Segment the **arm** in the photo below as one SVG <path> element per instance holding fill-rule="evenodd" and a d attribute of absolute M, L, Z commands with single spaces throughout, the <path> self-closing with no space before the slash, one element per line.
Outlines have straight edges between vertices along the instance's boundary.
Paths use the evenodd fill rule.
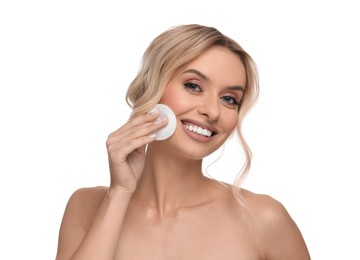
<path fill-rule="evenodd" d="M 167 122 L 166 120 L 156 121 L 159 116 L 159 113 L 149 113 L 132 119 L 127 123 L 109 136 L 107 144 L 111 182 L 108 190 L 100 189 L 81 189 L 74 193 L 69 200 L 64 215 L 60 230 L 57 256 L 57 260 L 80 259 L 113 260 L 119 240 L 128 205 L 132 195 L 136 189 L 137 183 L 142 173 L 145 156 L 145 146 L 156 139 L 151 133 L 165 126 Z"/>

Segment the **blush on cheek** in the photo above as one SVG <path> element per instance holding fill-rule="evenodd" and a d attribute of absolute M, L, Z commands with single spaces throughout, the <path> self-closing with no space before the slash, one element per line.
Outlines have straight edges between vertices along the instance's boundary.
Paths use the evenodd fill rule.
<path fill-rule="evenodd" d="M 186 108 L 190 105 L 186 104 L 188 103 L 185 99 L 181 98 L 172 98 L 164 100 L 165 105 L 166 104 L 175 111 L 177 112 L 176 114 L 182 113 L 186 111 L 187 110 Z"/>
<path fill-rule="evenodd" d="M 165 89 L 161 99 L 160 98 L 160 103 L 162 103 L 168 105 L 175 113 L 176 114 L 180 113 L 184 108 L 188 107 L 190 102 L 189 97 L 186 97 L 181 91 L 177 91 L 177 86 L 168 85 Z"/>

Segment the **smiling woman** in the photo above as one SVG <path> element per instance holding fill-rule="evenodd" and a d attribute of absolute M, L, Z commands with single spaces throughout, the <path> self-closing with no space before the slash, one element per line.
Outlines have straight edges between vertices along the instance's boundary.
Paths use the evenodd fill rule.
<path fill-rule="evenodd" d="M 212 27 L 191 24 L 172 28 L 155 38 L 144 54 L 141 68 L 128 90 L 126 100 L 133 110 L 128 122 L 109 135 L 107 142 L 110 176 L 109 187 L 82 188 L 74 192 L 68 202 L 60 229 L 57 260 L 68 259 L 207 259 L 310 259 L 306 245 L 297 226 L 281 203 L 269 196 L 256 194 L 239 187 L 250 167 L 251 153 L 241 133 L 241 126 L 243 118 L 255 102 L 258 95 L 258 85 L 256 67 L 250 56 L 236 42 Z M 203 175 L 202 170 L 203 158 L 217 150 L 234 131 L 238 133 L 247 157 L 243 170 L 233 185 L 224 185 Z M 176 128 L 174 134 L 165 140 L 156 140 L 156 131 L 164 128 L 168 123 L 154 107 L 159 103 L 171 107 L 176 117 Z"/>
<path fill-rule="evenodd" d="M 190 153 L 192 158 L 201 159 L 218 149 L 228 138 L 235 128 L 237 124 L 239 115 L 238 111 L 243 94 L 243 89 L 246 83 L 246 78 L 245 69 L 240 59 L 229 50 L 221 46 L 215 46 L 210 48 L 193 61 L 189 63 L 174 76 L 166 86 L 160 102 L 166 104 L 174 110 L 179 122 L 179 127 L 183 126 L 185 131 L 176 131 L 174 137 L 169 140 L 167 145 L 176 142 L 171 149 L 173 151 L 180 149 L 178 156 L 185 156 Z M 202 134 L 203 129 L 207 134 L 211 133 L 211 137 Z M 187 133 L 190 139 L 183 135 Z M 206 147 L 201 143 L 207 143 Z M 199 142 L 193 142 L 194 139 Z"/>

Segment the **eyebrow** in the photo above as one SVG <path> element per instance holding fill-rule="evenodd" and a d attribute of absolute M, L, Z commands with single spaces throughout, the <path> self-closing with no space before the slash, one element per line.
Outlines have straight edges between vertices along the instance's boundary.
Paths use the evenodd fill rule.
<path fill-rule="evenodd" d="M 236 90 L 244 92 L 245 88 L 242 86 L 229 86 L 231 87 L 227 87 L 227 89 L 232 90 Z"/>
<path fill-rule="evenodd" d="M 208 81 L 209 81 L 209 78 L 205 75 L 199 71 L 194 69 L 189 69 L 183 72 L 185 73 L 183 74 L 188 73 L 193 73 L 197 75 L 203 79 L 203 80 Z"/>
<path fill-rule="evenodd" d="M 189 73 L 193 73 L 197 75 L 203 79 L 203 80 L 208 81 L 209 81 L 209 78 L 205 75 L 199 71 L 195 69 L 189 69 L 183 72 L 185 73 L 182 74 Z M 228 87 L 227 88 L 227 89 L 232 90 L 236 90 L 244 92 L 244 89 L 246 89 L 242 86 L 230 86 Z"/>

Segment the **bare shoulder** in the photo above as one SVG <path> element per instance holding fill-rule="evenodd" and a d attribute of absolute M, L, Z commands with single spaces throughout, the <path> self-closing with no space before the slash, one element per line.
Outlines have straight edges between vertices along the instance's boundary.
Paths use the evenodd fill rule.
<path fill-rule="evenodd" d="M 72 194 L 67 203 L 63 218 L 62 226 L 61 228 L 69 222 L 76 224 L 83 229 L 87 228 L 96 212 L 107 194 L 108 188 L 103 186 L 98 186 L 96 187 L 91 187 L 81 188 L 77 190 Z"/>
<path fill-rule="evenodd" d="M 62 220 L 59 233 L 57 259 L 68 259 L 67 252 L 74 252 L 83 239 L 96 213 L 107 193 L 108 187 L 100 187 L 82 188 L 75 191 L 71 196 L 68 201 Z"/>
<path fill-rule="evenodd" d="M 91 187 L 81 188 L 75 191 L 71 196 L 68 203 L 68 206 L 75 206 L 79 209 L 90 209 L 93 207 L 97 207 L 102 201 L 105 197 L 108 190 L 108 187 L 102 186 L 97 186 L 95 187 Z"/>
<path fill-rule="evenodd" d="M 265 225 L 268 224 L 273 224 L 278 221 L 281 222 L 284 220 L 289 220 L 290 216 L 282 203 L 270 196 L 265 194 L 259 194 L 251 192 L 245 189 L 242 189 L 242 195 L 247 205 L 250 209 L 254 218 L 260 223 Z"/>
<path fill-rule="evenodd" d="M 108 188 L 103 186 L 96 186 L 98 187 L 93 187 L 81 188 L 75 191 L 70 198 L 67 205 L 65 213 L 76 214 L 78 220 L 82 219 L 82 225 L 90 224 L 90 218 L 95 214 L 105 197 L 108 190 Z M 87 228 L 84 225 L 83 228 Z"/>
<path fill-rule="evenodd" d="M 253 222 L 254 234 L 263 252 L 267 259 L 310 259 L 309 253 L 301 233 L 297 225 L 281 202 L 268 195 L 254 193 L 247 190 L 243 189 L 242 194 L 247 206 L 249 207 L 251 218 Z"/>

